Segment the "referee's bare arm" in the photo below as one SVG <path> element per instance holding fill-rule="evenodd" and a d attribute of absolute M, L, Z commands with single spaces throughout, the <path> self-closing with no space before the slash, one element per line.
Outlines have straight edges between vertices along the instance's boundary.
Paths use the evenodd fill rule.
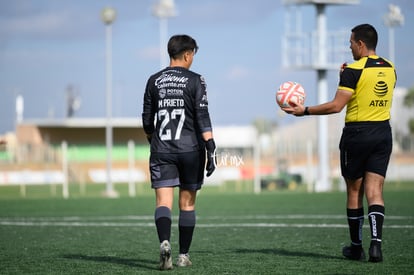
<path fill-rule="evenodd" d="M 335 96 L 331 101 L 317 105 L 307 107 L 301 104 L 297 104 L 291 107 L 282 107 L 282 110 L 287 113 L 292 114 L 296 116 L 311 115 L 326 115 L 341 112 L 351 98 L 352 96 L 352 92 L 345 90 L 337 89 Z M 305 114 L 305 108 L 307 112 Z"/>

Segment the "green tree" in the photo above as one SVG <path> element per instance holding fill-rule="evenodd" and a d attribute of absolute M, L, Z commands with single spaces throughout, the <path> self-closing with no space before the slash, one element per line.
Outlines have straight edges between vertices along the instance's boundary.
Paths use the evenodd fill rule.
<path fill-rule="evenodd" d="M 414 87 L 411 87 L 408 91 L 404 98 L 403 105 L 409 108 L 410 108 L 414 107 Z M 413 135 L 414 133 L 414 118 L 410 118 L 409 123 L 408 121 L 408 126 L 411 134 Z"/>

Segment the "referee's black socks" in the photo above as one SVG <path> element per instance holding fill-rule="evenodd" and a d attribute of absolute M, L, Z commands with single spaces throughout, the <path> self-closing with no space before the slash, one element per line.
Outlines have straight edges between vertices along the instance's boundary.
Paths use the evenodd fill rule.
<path fill-rule="evenodd" d="M 370 225 L 371 233 L 371 242 L 378 243 L 379 245 L 381 244 L 382 234 L 382 230 L 383 226 L 385 209 L 384 206 L 380 205 L 370 205 L 368 209 L 368 217 Z"/>
<path fill-rule="evenodd" d="M 362 244 L 362 229 L 364 221 L 364 208 L 352 209 L 347 208 L 347 214 L 349 229 L 350 236 L 351 240 L 351 244 L 354 246 L 361 246 Z"/>

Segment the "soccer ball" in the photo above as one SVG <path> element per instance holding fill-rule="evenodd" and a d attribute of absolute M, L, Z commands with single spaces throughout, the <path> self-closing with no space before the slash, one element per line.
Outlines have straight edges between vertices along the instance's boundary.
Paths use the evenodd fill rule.
<path fill-rule="evenodd" d="M 304 104 L 306 95 L 305 96 L 305 91 L 302 85 L 298 83 L 292 81 L 288 81 L 281 84 L 276 94 L 276 100 L 277 104 L 281 107 L 293 107 L 288 102 Z"/>

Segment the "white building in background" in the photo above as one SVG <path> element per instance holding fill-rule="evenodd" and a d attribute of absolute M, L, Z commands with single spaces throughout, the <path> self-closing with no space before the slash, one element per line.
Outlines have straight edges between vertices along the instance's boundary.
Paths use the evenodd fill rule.
<path fill-rule="evenodd" d="M 394 134 L 398 134 L 407 135 L 409 134 L 409 130 L 408 123 L 411 118 L 414 118 L 414 112 L 410 108 L 406 107 L 403 103 L 405 95 L 408 93 L 408 88 L 397 87 L 394 91 L 393 101 L 393 105 L 391 111 L 391 122 L 393 129 Z"/>

